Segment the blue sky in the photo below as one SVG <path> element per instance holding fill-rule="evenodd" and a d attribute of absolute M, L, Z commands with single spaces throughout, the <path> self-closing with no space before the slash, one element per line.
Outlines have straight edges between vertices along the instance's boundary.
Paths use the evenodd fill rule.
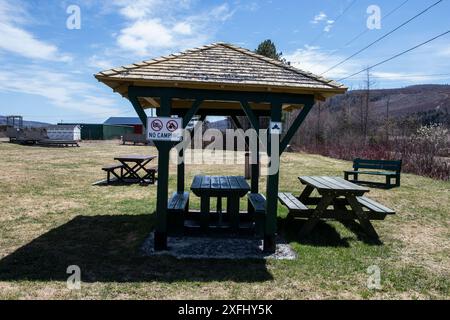
<path fill-rule="evenodd" d="M 72 0 L 68 1 L 48 0 L 0 0 L 0 114 L 23 114 L 26 119 L 50 122 L 102 122 L 110 116 L 135 116 L 131 104 L 94 79 L 93 74 L 108 68 L 132 63 L 193 47 L 220 41 L 232 43 L 252 50 L 264 39 L 271 38 L 288 59 L 296 67 L 320 74 L 432 4 L 437 0 L 410 0 L 381 22 L 381 29 L 367 30 L 368 8 L 372 4 L 381 8 L 381 18 L 406 0 L 324 0 L 249 1 L 239 0 L 222 1 L 179 0 Z M 438 40 L 371 71 L 376 87 L 381 88 L 401 87 L 421 83 L 450 83 L 450 34 Z M 337 80 L 378 62 L 450 29 L 450 0 L 445 0 L 431 10 L 371 48 L 324 75 Z M 81 29 L 67 29 L 67 7 L 77 5 L 81 11 Z M 355 90 L 363 85 L 362 74 L 343 82 Z M 348 46 L 344 45 L 362 32 L 366 32 Z"/>

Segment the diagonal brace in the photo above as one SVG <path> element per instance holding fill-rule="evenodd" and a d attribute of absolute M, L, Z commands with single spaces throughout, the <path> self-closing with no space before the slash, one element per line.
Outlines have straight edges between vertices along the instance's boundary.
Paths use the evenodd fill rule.
<path fill-rule="evenodd" d="M 312 102 L 305 105 L 289 129 L 285 136 L 282 140 L 280 144 L 280 155 L 284 152 L 291 140 L 302 124 L 311 110 L 314 104 L 314 102 Z"/>

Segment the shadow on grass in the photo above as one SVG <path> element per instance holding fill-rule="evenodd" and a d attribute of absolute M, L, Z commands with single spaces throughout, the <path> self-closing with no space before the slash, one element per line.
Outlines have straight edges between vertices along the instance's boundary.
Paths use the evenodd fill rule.
<path fill-rule="evenodd" d="M 341 235 L 335 227 L 323 221 L 319 221 L 310 234 L 304 237 L 299 237 L 299 232 L 307 221 L 304 219 L 279 219 L 278 222 L 279 228 L 283 233 L 288 242 L 296 242 L 300 244 L 322 247 L 350 247 L 349 240 L 352 238 L 346 237 L 342 237 Z M 367 236 L 359 225 L 359 224 L 353 221 L 341 221 L 342 224 L 356 235 L 358 240 L 370 245 L 382 245 L 383 243 L 378 239 L 373 239 Z"/>
<path fill-rule="evenodd" d="M 223 260 L 178 260 L 168 257 L 141 257 L 140 248 L 144 240 L 153 228 L 154 215 L 118 215 L 116 216 L 79 216 L 59 227 L 48 232 L 0 260 L 0 281 L 28 280 L 35 281 L 66 281 L 69 275 L 65 273 L 69 265 L 78 265 L 81 269 L 82 282 L 138 282 L 157 281 L 161 282 L 190 281 L 204 282 L 215 281 L 258 282 L 273 280 L 272 275 L 267 271 L 265 260 L 251 260 L 238 262 Z"/>
<path fill-rule="evenodd" d="M 307 220 L 295 219 L 279 219 L 279 225 L 285 237 L 288 242 L 296 242 L 301 244 L 324 247 L 351 247 L 346 239 L 341 237 L 340 235 L 334 227 L 320 220 L 318 223 L 309 235 L 305 237 L 300 237 L 299 232 L 302 228 L 306 221 Z"/>

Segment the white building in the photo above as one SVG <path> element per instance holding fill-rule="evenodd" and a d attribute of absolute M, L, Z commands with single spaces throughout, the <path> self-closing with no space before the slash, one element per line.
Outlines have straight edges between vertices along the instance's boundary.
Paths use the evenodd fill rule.
<path fill-rule="evenodd" d="M 47 134 L 49 139 L 52 140 L 64 140 L 77 141 L 81 141 L 81 127 L 78 125 L 54 125 L 56 126 L 51 126 L 47 128 Z"/>

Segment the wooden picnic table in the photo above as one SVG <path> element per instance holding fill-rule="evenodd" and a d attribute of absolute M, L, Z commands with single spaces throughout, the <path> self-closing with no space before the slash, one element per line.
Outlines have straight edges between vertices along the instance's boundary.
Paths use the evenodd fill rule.
<path fill-rule="evenodd" d="M 210 198 L 217 198 L 217 211 L 221 217 L 222 214 L 222 198 L 227 198 L 227 213 L 231 219 L 231 226 L 234 231 L 239 230 L 239 225 L 240 199 L 246 195 L 250 191 L 250 187 L 244 177 L 226 176 L 207 176 L 199 175 L 194 177 L 191 187 L 192 192 L 201 199 L 201 213 L 202 219 L 201 223 L 203 229 L 207 229 L 209 224 L 210 204 Z"/>
<path fill-rule="evenodd" d="M 331 219 L 340 221 L 349 220 L 357 220 L 365 232 L 370 236 L 378 239 L 378 235 L 373 226 L 370 220 L 382 220 L 389 214 L 394 214 L 394 211 L 368 198 L 363 196 L 370 191 L 368 188 L 357 185 L 339 177 L 326 177 L 304 176 L 299 178 L 300 182 L 306 186 L 299 198 L 296 198 L 289 194 L 280 194 L 280 201 L 286 205 L 295 213 L 300 214 L 300 216 L 308 219 L 300 232 L 302 236 L 308 234 L 321 219 Z M 320 197 L 312 197 L 312 194 L 315 189 L 319 193 Z M 316 206 L 312 210 L 308 206 Z M 333 209 L 328 208 L 333 205 Z"/>
<path fill-rule="evenodd" d="M 115 157 L 114 160 L 118 161 L 122 164 L 123 168 L 123 172 L 120 179 L 124 182 L 132 180 L 142 184 L 146 184 L 148 180 L 154 180 L 153 172 L 146 167 L 151 161 L 157 158 L 156 156 L 144 155 L 127 155 L 123 156 Z M 141 171 L 145 174 L 140 175 Z"/>

